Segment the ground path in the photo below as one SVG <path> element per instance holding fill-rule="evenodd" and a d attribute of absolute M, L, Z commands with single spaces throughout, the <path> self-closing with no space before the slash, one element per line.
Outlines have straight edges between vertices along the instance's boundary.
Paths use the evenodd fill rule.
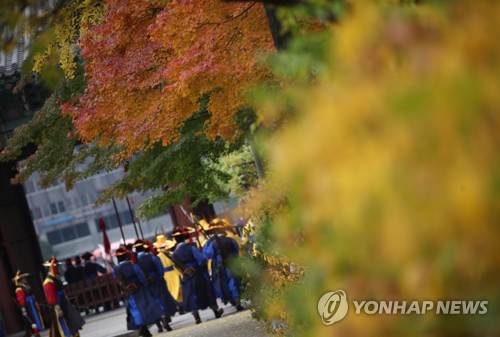
<path fill-rule="evenodd" d="M 158 333 L 156 325 L 151 326 L 150 330 L 154 337 L 176 337 L 180 336 L 191 337 L 211 336 L 218 337 L 268 337 L 262 324 L 251 318 L 251 313 L 249 309 L 238 313 L 233 306 L 227 305 L 221 307 L 225 310 L 223 315 L 220 319 L 215 319 L 212 310 L 204 310 L 200 312 L 203 323 L 196 325 L 192 314 L 178 315 L 174 316 L 171 325 L 174 331 L 168 332 Z M 92 314 L 85 317 L 86 323 L 81 333 L 81 337 L 131 337 L 139 335 L 135 332 L 126 331 L 126 320 L 125 307 L 121 308 L 114 310 L 97 314 Z M 43 331 L 42 337 L 48 337 L 48 331 Z M 8 336 L 15 337 L 22 336 L 24 333 Z"/>

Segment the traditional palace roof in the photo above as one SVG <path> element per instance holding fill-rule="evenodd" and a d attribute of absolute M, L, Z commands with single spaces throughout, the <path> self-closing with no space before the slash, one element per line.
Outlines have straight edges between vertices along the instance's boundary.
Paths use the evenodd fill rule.
<path fill-rule="evenodd" d="M 21 66 L 28 54 L 29 43 L 29 39 L 24 36 L 22 27 L 18 27 L 14 30 L 0 26 L 0 38 L 5 41 L 9 41 L 16 40 L 15 47 L 4 50 L 0 49 L 0 79 L 12 76 Z M 41 0 L 38 6 L 31 5 L 24 9 L 24 14 L 26 17 L 30 17 L 43 14 L 47 12 L 54 7 L 57 0 Z"/>
<path fill-rule="evenodd" d="M 0 24 L 0 39 L 2 40 L 0 44 L 0 150 L 4 147 L 8 138 L 12 135 L 13 130 L 18 126 L 29 121 L 32 117 L 34 112 L 41 108 L 45 99 L 49 94 L 48 90 L 39 85 L 33 84 L 27 84 L 19 90 L 13 90 L 21 77 L 20 68 L 28 55 L 30 43 L 29 38 L 25 36 L 22 22 L 16 28 L 10 28 L 6 25 Z M 39 0 L 39 4 L 26 7 L 23 13 L 25 17 L 39 17 L 44 13 L 49 12 L 54 6 L 57 0 Z"/>
<path fill-rule="evenodd" d="M 8 77 L 13 75 L 23 63 L 27 55 L 27 51 L 28 45 L 26 40 L 22 34 L 21 35 L 17 44 L 12 50 L 6 51 L 0 50 L 0 77 Z"/>

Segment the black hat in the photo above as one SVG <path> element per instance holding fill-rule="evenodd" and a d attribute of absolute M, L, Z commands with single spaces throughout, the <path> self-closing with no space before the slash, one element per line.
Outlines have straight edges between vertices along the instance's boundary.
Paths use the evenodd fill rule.
<path fill-rule="evenodd" d="M 128 260 L 131 258 L 131 252 L 125 248 L 123 247 L 121 247 L 116 250 L 114 255 L 116 256 L 119 262 L 123 261 Z"/>
<path fill-rule="evenodd" d="M 190 238 L 189 233 L 186 229 L 176 228 L 172 233 L 172 238 L 178 243 L 182 243 L 186 240 Z"/>
<path fill-rule="evenodd" d="M 140 239 L 137 239 L 134 244 L 135 251 L 138 252 L 143 252 L 147 250 L 148 248 L 147 244 L 144 240 Z"/>
<path fill-rule="evenodd" d="M 93 255 L 92 253 L 88 252 L 87 252 L 83 254 L 82 257 L 85 261 L 89 261 Z"/>

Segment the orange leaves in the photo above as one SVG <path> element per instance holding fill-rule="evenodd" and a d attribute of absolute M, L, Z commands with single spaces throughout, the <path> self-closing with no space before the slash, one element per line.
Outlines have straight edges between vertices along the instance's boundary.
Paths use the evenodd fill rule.
<path fill-rule="evenodd" d="M 163 48 L 170 51 L 175 60 L 166 67 L 165 75 L 170 84 L 165 89 L 165 94 L 171 94 L 174 100 L 171 104 L 175 106 L 176 95 L 180 94 L 179 101 L 188 100 L 193 104 L 203 93 L 212 92 L 209 110 L 212 116 L 207 125 L 206 134 L 211 138 L 218 136 L 230 140 L 238 130 L 232 118 L 242 103 L 241 95 L 245 88 L 263 78 L 258 70 L 257 57 L 260 53 L 272 50 L 271 38 L 262 6 L 242 4 L 229 4 L 215 1 L 204 1 L 202 5 L 195 1 L 171 2 L 159 16 L 155 24 L 151 28 L 152 38 Z M 177 31 L 167 28 L 172 21 L 180 17 L 190 24 Z"/>
<path fill-rule="evenodd" d="M 212 93 L 209 109 L 211 117 L 207 122 L 204 132 L 210 138 L 222 137 L 230 141 L 239 131 L 233 118 L 238 110 L 243 105 L 242 94 L 249 86 L 263 79 L 266 74 L 257 63 L 259 55 L 272 50 L 272 42 L 263 7 L 258 4 L 225 3 L 217 0 L 197 1 L 170 1 L 166 4 L 156 3 L 154 9 L 150 1 L 108 0 L 106 4 L 107 11 L 102 24 L 90 27 L 81 39 L 82 53 L 86 63 L 85 72 L 88 85 L 84 94 L 77 98 L 73 104 L 64 106 L 63 110 L 71 115 L 82 138 L 92 141 L 99 137 L 103 143 L 117 143 L 125 146 L 127 155 L 140 151 L 155 142 L 169 144 L 178 137 L 178 128 L 198 109 L 198 100 L 203 94 Z"/>

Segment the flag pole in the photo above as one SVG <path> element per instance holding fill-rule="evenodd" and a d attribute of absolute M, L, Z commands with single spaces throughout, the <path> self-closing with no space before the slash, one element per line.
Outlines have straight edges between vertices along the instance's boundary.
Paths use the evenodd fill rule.
<path fill-rule="evenodd" d="M 137 218 L 135 218 L 134 213 L 130 205 L 128 195 L 127 197 L 127 202 L 129 206 L 129 210 L 132 217 L 132 219 L 134 222 L 134 228 L 136 232 L 137 238 L 139 238 L 139 235 L 136 228 L 135 227 L 135 220 L 137 221 L 138 227 L 141 235 L 140 238 L 142 238 L 144 241 L 144 235 L 142 230 L 142 226 L 139 219 Z M 133 200 L 132 201 L 133 203 Z"/>
<path fill-rule="evenodd" d="M 118 212 L 116 204 L 114 197 L 112 197 L 112 200 L 115 212 L 118 222 L 120 230 L 124 244 L 125 244 L 126 240 L 125 241 L 125 236 L 123 230 L 122 225 Z"/>
<path fill-rule="evenodd" d="M 137 219 L 139 228 L 141 234 L 141 238 L 144 240 L 144 235 L 142 230 L 142 226 L 139 219 Z"/>
<path fill-rule="evenodd" d="M 129 211 L 133 224 L 136 235 L 136 238 L 139 238 L 139 234 L 137 229 L 135 220 L 133 212 L 130 204 L 128 195 L 127 194 L 126 199 Z M 141 229 L 141 233 L 142 235 L 142 231 Z M 143 239 L 143 234 L 142 237 Z"/>
<path fill-rule="evenodd" d="M 107 258 L 111 259 L 111 246 L 108 235 L 107 234 L 106 228 L 106 224 L 103 218 L 99 218 L 99 226 L 103 234 L 104 259 L 105 262 L 109 259 Z M 109 264 L 107 264 L 107 270 L 110 274 L 112 270 L 113 269 L 109 268 Z"/>

